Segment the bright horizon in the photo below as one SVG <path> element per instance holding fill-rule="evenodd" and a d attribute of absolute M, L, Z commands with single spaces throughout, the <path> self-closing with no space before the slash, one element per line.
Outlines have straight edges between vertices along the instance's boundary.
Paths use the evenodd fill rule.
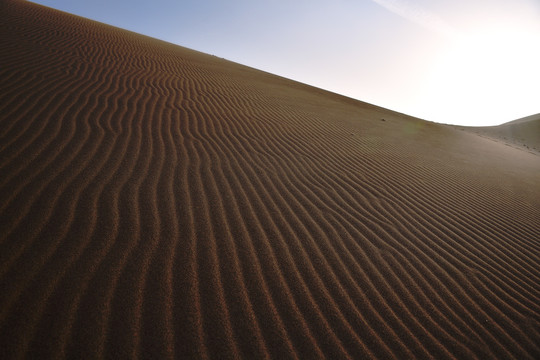
<path fill-rule="evenodd" d="M 144 1 L 108 0 L 38 0 L 33 2 L 150 36 L 196 50 L 210 54 L 413 116 L 436 122 L 474 126 L 495 125 L 539 113 L 538 87 L 540 78 L 540 0 L 337 0 L 255 1 L 241 0 L 221 1 L 167 0 Z"/>

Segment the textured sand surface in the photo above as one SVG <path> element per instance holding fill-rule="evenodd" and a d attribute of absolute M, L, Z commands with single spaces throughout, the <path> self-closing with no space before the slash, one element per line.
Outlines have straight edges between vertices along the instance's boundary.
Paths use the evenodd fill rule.
<path fill-rule="evenodd" d="M 422 121 L 197 52 L 22 1 L 0 2 L 0 358 L 151 358 L 342 359 L 347 358 L 540 359 L 540 156 L 451 127 Z"/>

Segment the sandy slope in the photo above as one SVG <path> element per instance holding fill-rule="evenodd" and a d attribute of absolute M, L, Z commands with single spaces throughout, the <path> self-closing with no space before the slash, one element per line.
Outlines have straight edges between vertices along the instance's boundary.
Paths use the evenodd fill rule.
<path fill-rule="evenodd" d="M 498 126 L 480 127 L 470 127 L 458 126 L 457 128 L 477 134 L 505 144 L 511 146 L 540 155 L 540 114 L 536 114 L 520 119 L 509 122 Z"/>
<path fill-rule="evenodd" d="M 0 236 L 0 358 L 226 358 L 330 358 L 430 358 L 533 359 L 540 355 L 540 156 L 446 126 L 421 121 L 193 51 L 28 3 L 3 1 L 0 6 Z"/>

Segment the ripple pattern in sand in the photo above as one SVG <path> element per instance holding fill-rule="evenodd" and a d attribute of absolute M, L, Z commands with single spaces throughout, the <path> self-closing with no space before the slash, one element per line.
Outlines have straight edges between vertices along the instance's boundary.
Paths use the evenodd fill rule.
<path fill-rule="evenodd" d="M 531 359 L 540 357 L 540 167 L 537 157 L 440 125 L 424 122 L 210 56 L 26 2 L 9 0 L 0 4 L 0 270 L 0 358 L 261 358 L 275 359 L 408 358 L 463 359 L 508 358 Z"/>

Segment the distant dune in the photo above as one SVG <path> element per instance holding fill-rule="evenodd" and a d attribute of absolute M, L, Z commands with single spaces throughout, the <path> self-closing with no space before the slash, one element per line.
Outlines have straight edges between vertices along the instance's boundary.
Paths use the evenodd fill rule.
<path fill-rule="evenodd" d="M 59 359 L 63 358 L 220 359 L 369 359 L 540 359 L 540 156 L 454 127 L 419 120 L 191 50 L 23 1 L 2 1 L 0 11 L 0 359 Z"/>
<path fill-rule="evenodd" d="M 502 142 L 508 145 L 516 147 L 533 153 L 540 154 L 540 114 L 530 116 L 509 122 L 498 126 L 480 127 L 469 127 L 459 126 L 458 129 L 469 131 L 482 136 L 490 138 L 494 140 Z"/>

